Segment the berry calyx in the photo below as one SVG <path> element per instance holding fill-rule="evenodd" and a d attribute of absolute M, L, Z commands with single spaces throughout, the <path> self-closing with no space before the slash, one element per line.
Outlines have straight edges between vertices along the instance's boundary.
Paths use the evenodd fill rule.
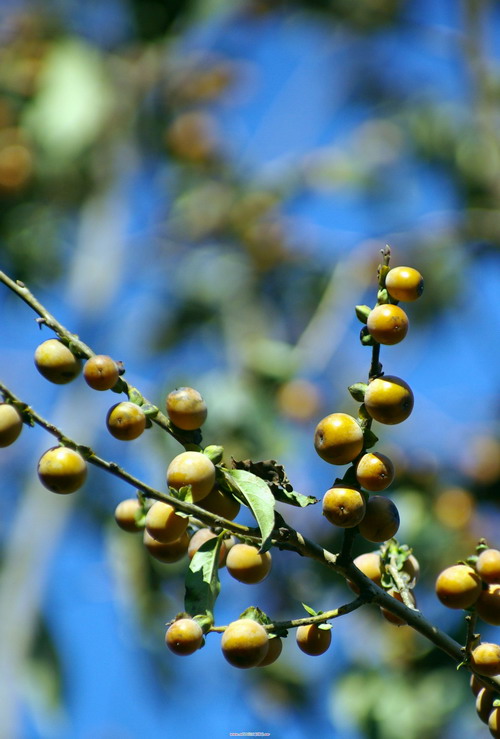
<path fill-rule="evenodd" d="M 389 294 L 393 299 L 408 302 L 412 302 L 418 299 L 422 294 L 424 287 L 424 281 L 420 272 L 413 268 L 409 267 L 400 266 L 392 269 L 387 273 L 385 280 L 385 286 Z"/>
<path fill-rule="evenodd" d="M 188 485 L 191 485 L 191 495 L 194 503 L 208 496 L 215 484 L 215 466 L 207 456 L 199 452 L 193 451 L 187 451 L 176 456 L 171 462 L 167 470 L 167 484 L 172 487 L 178 490 Z"/>
<path fill-rule="evenodd" d="M 341 465 L 346 464 L 354 460 L 363 449 L 363 432 L 356 419 L 346 413 L 333 413 L 322 419 L 316 427 L 314 438 L 315 449 L 320 457 L 329 463 Z"/>
<path fill-rule="evenodd" d="M 115 385 L 119 378 L 119 370 L 117 365 L 112 358 L 106 355 L 96 355 L 87 360 L 83 368 L 83 375 L 86 382 L 92 389 L 99 391 L 104 391 L 110 389 Z"/>
<path fill-rule="evenodd" d="M 260 582 L 266 578 L 270 571 L 272 563 L 272 558 L 270 552 L 260 553 L 256 547 L 242 543 L 233 546 L 229 551 L 226 560 L 226 567 L 231 576 L 242 583 L 249 584 L 255 584 Z"/>
<path fill-rule="evenodd" d="M 326 652 L 330 646 L 331 642 L 331 629 L 321 629 L 316 623 L 304 625 L 297 628 L 296 635 L 296 642 L 301 651 L 311 656 L 318 656 Z"/>
<path fill-rule="evenodd" d="M 54 384 L 65 384 L 70 382 L 78 376 L 81 370 L 81 360 L 76 357 L 66 345 L 57 339 L 49 339 L 38 346 L 35 352 L 34 359 L 36 367 L 42 376 Z"/>
<path fill-rule="evenodd" d="M 374 340 L 381 344 L 388 345 L 394 345 L 402 341 L 405 337 L 408 331 L 409 321 L 405 311 L 398 306 L 393 304 L 382 304 L 375 307 L 368 316 L 367 321 L 367 327 L 370 334 Z"/>
<path fill-rule="evenodd" d="M 174 425 L 183 430 L 194 430 L 200 428 L 207 418 L 207 406 L 200 393 L 196 390 L 190 387 L 181 387 L 168 394 L 166 401 L 166 408 L 168 416 Z"/>
<path fill-rule="evenodd" d="M 260 664 L 266 656 L 269 648 L 269 639 L 266 631 L 262 625 L 251 619 L 240 619 L 229 624 L 222 635 L 221 644 L 222 651 L 225 658 L 231 665 L 243 669 L 254 667 Z"/>
<path fill-rule="evenodd" d="M 367 411 L 374 420 L 388 425 L 392 425 L 400 423 L 407 419 L 413 410 L 414 398 L 411 388 L 404 380 L 395 376 L 387 375 L 372 380 L 368 385 L 364 398 L 364 403 Z"/>
<path fill-rule="evenodd" d="M 80 454 L 74 450 L 66 447 L 53 447 L 43 454 L 38 463 L 38 475 L 41 482 L 46 488 L 53 492 L 60 494 L 66 494 L 74 492 L 80 488 L 85 481 L 87 474 L 87 464 Z"/>
<path fill-rule="evenodd" d="M 18 410 L 12 405 L 8 403 L 0 403 L 0 447 L 6 447 L 14 443 L 19 436 L 22 430 L 23 422 L 22 418 Z"/>
<path fill-rule="evenodd" d="M 165 641 L 168 648 L 175 654 L 181 656 L 187 656 L 192 654 L 200 648 L 203 642 L 203 632 L 199 624 L 194 620 L 190 618 L 180 618 L 170 625 L 165 636 Z"/>
<path fill-rule="evenodd" d="M 323 514 L 330 523 L 343 528 L 351 528 L 358 525 L 365 515 L 365 500 L 363 495 L 357 488 L 336 486 L 326 491 L 323 500 Z"/>
<path fill-rule="evenodd" d="M 123 401 L 112 406 L 108 412 L 106 422 L 108 430 L 114 438 L 124 441 L 128 441 L 136 439 L 142 434 L 146 427 L 146 417 L 141 407 L 129 401 Z"/>

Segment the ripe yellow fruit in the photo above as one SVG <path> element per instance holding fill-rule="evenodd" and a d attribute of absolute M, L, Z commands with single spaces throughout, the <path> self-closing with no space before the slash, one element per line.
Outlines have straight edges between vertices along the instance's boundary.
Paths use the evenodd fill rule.
<path fill-rule="evenodd" d="M 197 504 L 205 510 L 227 520 L 234 521 L 240 510 L 240 504 L 237 500 L 216 487 L 214 487 L 210 493 L 200 501 Z"/>
<path fill-rule="evenodd" d="M 146 427 L 146 417 L 142 408 L 134 403 L 128 401 L 124 401 L 116 404 L 110 408 L 107 415 L 106 422 L 108 430 L 112 436 L 119 440 L 128 441 L 136 439 L 142 434 Z"/>
<path fill-rule="evenodd" d="M 495 584 L 493 585 L 489 585 L 486 590 L 482 590 L 476 602 L 476 611 L 478 616 L 485 622 L 491 625 L 500 626 L 500 585 Z"/>
<path fill-rule="evenodd" d="M 297 644 L 303 653 L 313 656 L 317 656 L 322 654 L 327 651 L 331 643 L 331 629 L 321 629 L 318 625 L 313 623 L 313 624 L 304 625 L 297 628 L 296 637 Z"/>
<path fill-rule="evenodd" d="M 181 387 L 168 394 L 166 401 L 166 409 L 169 417 L 173 424 L 179 428 L 185 430 L 194 430 L 200 428 L 207 418 L 207 406 L 200 393 L 195 389 L 188 387 Z"/>
<path fill-rule="evenodd" d="M 95 355 L 86 361 L 83 370 L 83 375 L 86 382 L 91 388 L 100 391 L 104 391 L 110 389 L 115 385 L 119 378 L 119 372 L 118 367 L 112 358 L 106 355 Z"/>
<path fill-rule="evenodd" d="M 359 533 L 366 539 L 371 542 L 380 543 L 386 541 L 391 538 L 396 534 L 399 527 L 400 519 L 398 510 L 395 504 L 390 499 L 383 496 L 374 495 L 367 500 L 365 515 L 359 525 Z"/>
<path fill-rule="evenodd" d="M 266 655 L 260 663 L 259 661 L 258 667 L 265 667 L 270 665 L 277 661 L 277 660 L 281 654 L 283 646 L 281 637 L 276 636 L 268 639 L 268 651 Z"/>
<path fill-rule="evenodd" d="M 491 735 L 497 739 L 500 737 L 500 708 L 496 707 L 491 712 L 488 719 L 488 727 Z"/>
<path fill-rule="evenodd" d="M 195 554 L 205 542 L 217 537 L 217 535 L 208 528 L 201 528 L 192 535 L 189 543 L 188 552 L 189 559 L 192 559 Z M 228 552 L 231 547 L 230 543 L 232 539 L 223 539 L 221 543 L 219 557 L 219 567 L 224 566 Z"/>
<path fill-rule="evenodd" d="M 388 345 L 394 345 L 402 341 L 408 332 L 409 322 L 407 315 L 399 306 L 392 304 L 383 304 L 375 307 L 369 314 L 367 320 L 367 327 L 370 334 L 374 340 L 381 344 Z"/>
<path fill-rule="evenodd" d="M 203 632 L 199 624 L 194 620 L 190 618 L 179 618 L 168 629 L 165 636 L 165 641 L 168 648 L 175 654 L 181 656 L 187 656 L 192 654 L 200 648 L 203 642 Z"/>
<path fill-rule="evenodd" d="M 368 385 L 364 398 L 365 407 L 371 417 L 378 422 L 390 425 L 398 424 L 407 419 L 413 410 L 414 400 L 413 392 L 408 384 L 399 377 L 388 375 L 372 380 Z"/>
<path fill-rule="evenodd" d="M 470 607 L 477 601 L 482 589 L 481 581 L 479 577 L 472 567 L 462 564 L 458 564 L 449 567 L 442 571 L 437 578 L 435 587 L 437 596 L 441 602 L 446 606 L 453 609 L 465 609 Z"/>
<path fill-rule="evenodd" d="M 392 482 L 394 478 L 394 467 L 390 459 L 381 453 L 368 452 L 361 457 L 356 466 L 356 478 L 361 487 L 371 492 L 380 492 L 386 489 Z"/>
<path fill-rule="evenodd" d="M 470 680 L 470 687 L 473 695 L 477 697 L 478 693 L 484 688 L 488 686 L 479 679 L 478 675 L 472 674 Z"/>
<path fill-rule="evenodd" d="M 400 266 L 392 269 L 387 273 L 385 280 L 385 286 L 389 294 L 393 299 L 408 302 L 412 302 L 418 299 L 422 294 L 424 287 L 424 281 L 420 272 L 413 268 L 409 267 Z"/>
<path fill-rule="evenodd" d="M 259 553 L 256 547 L 242 543 L 233 546 L 229 551 L 226 560 L 226 567 L 228 571 L 234 578 L 243 583 L 248 584 L 255 584 L 260 582 L 266 578 L 270 571 L 272 563 L 271 552 Z"/>
<path fill-rule="evenodd" d="M 488 723 L 489 716 L 493 708 L 493 702 L 497 699 L 498 695 L 495 691 L 489 689 L 483 688 L 479 692 L 476 698 L 476 711 L 478 716 L 483 723 Z"/>
<path fill-rule="evenodd" d="M 121 529 L 128 532 L 135 533 L 143 529 L 137 525 L 137 520 L 136 516 L 142 511 L 142 506 L 137 498 L 130 498 L 120 502 L 115 509 L 114 516 L 116 522 Z"/>
<path fill-rule="evenodd" d="M 87 464 L 80 454 L 72 449 L 65 447 L 53 447 L 44 453 L 40 459 L 38 465 L 38 475 L 41 482 L 45 487 L 53 492 L 60 494 L 66 494 L 74 492 L 80 488 L 84 483 L 87 475 Z"/>
<path fill-rule="evenodd" d="M 178 515 L 172 505 L 157 500 L 149 509 L 146 515 L 145 524 L 146 529 L 151 536 L 158 541 L 164 543 L 171 543 L 180 538 L 187 528 L 189 522 L 189 518 Z"/>
<path fill-rule="evenodd" d="M 493 584 L 500 584 L 500 550 L 490 548 L 482 551 L 478 557 L 476 564 L 476 570 L 480 576 L 486 583 Z"/>
<path fill-rule="evenodd" d="M 314 439 L 315 449 L 320 457 L 331 464 L 343 465 L 352 461 L 361 453 L 363 446 L 363 432 L 357 421 L 350 415 L 343 413 L 333 413 L 322 419 L 316 427 Z"/>
<path fill-rule="evenodd" d="M 146 548 L 151 555 L 156 559 L 164 563 L 173 563 L 178 561 L 186 555 L 189 543 L 189 536 L 187 531 L 178 539 L 170 543 L 159 542 L 150 535 L 145 528 L 143 541 Z"/>
<path fill-rule="evenodd" d="M 222 635 L 221 644 L 222 651 L 225 658 L 231 665 L 243 669 L 254 667 L 260 664 L 265 658 L 268 652 L 269 646 L 269 639 L 266 631 L 262 625 L 251 619 L 240 619 L 229 624 Z"/>
<path fill-rule="evenodd" d="M 68 383 L 77 377 L 81 370 L 81 362 L 71 351 L 67 346 L 57 339 L 49 339 L 38 346 L 35 352 L 34 359 L 36 367 L 42 376 L 54 384 L 64 384 Z"/>
<path fill-rule="evenodd" d="M 381 558 L 379 552 L 368 552 L 357 556 L 353 561 L 356 567 L 362 571 L 366 576 L 376 584 L 380 586 L 381 584 L 382 573 L 381 566 Z M 347 582 L 350 588 L 357 594 L 359 594 L 359 587 L 352 581 L 348 580 Z"/>
<path fill-rule="evenodd" d="M 176 456 L 171 462 L 167 470 L 167 484 L 172 487 L 178 490 L 184 486 L 191 485 L 191 489 L 192 499 L 195 503 L 204 498 L 211 492 L 214 486 L 216 473 L 214 464 L 207 456 L 199 452 L 193 451 L 187 451 Z"/>
<path fill-rule="evenodd" d="M 358 489 L 345 486 L 334 486 L 325 493 L 323 500 L 323 514 L 331 524 L 344 528 L 351 528 L 358 525 L 365 515 L 365 500 L 363 495 Z"/>
<path fill-rule="evenodd" d="M 0 447 L 6 447 L 12 444 L 19 436 L 22 430 L 23 423 L 22 418 L 18 410 L 13 405 L 6 403 L 0 403 Z"/>
<path fill-rule="evenodd" d="M 470 663 L 471 667 L 477 674 L 491 677 L 500 674 L 500 646 L 494 643 L 484 642 L 472 650 Z"/>

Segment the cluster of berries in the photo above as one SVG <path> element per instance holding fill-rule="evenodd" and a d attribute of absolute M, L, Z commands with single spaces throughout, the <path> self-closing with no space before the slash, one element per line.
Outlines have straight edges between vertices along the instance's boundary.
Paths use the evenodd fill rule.
<path fill-rule="evenodd" d="M 320 421 L 315 430 L 314 445 L 320 457 L 331 464 L 340 465 L 352 463 L 342 480 L 337 480 L 325 494 L 323 500 L 323 514 L 332 524 L 344 528 L 358 527 L 360 534 L 369 541 L 378 543 L 386 541 L 395 535 L 399 527 L 399 514 L 393 502 L 388 497 L 368 494 L 382 492 L 393 482 L 394 468 L 390 459 L 382 453 L 367 451 L 376 440 L 370 429 L 373 420 L 389 425 L 398 424 L 407 419 L 412 412 L 414 401 L 412 390 L 404 380 L 392 375 L 383 375 L 379 363 L 368 384 L 357 383 L 349 388 L 352 396 L 361 403 L 358 419 L 345 413 L 332 413 Z M 356 312 L 361 321 L 366 324 L 361 333 L 362 343 L 378 348 L 380 344 L 393 345 L 403 340 L 407 332 L 409 323 L 406 313 L 396 304 L 399 300 L 414 301 L 422 294 L 424 280 L 416 269 L 404 267 L 389 269 L 383 265 L 380 269 L 378 303 L 372 310 L 367 306 L 358 306 Z"/>

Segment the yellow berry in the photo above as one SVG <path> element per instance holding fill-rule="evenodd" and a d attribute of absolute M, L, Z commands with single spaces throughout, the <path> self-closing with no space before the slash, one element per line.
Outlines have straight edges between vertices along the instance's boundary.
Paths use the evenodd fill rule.
<path fill-rule="evenodd" d="M 486 590 L 482 590 L 476 602 L 476 611 L 478 616 L 485 622 L 491 625 L 500 626 L 500 585 L 496 584 L 488 585 Z"/>
<path fill-rule="evenodd" d="M 208 457 L 200 452 L 192 451 L 187 451 L 176 456 L 171 462 L 167 470 L 167 484 L 177 490 L 191 484 L 191 489 L 192 499 L 195 503 L 204 498 L 210 493 L 214 486 L 216 473 L 214 465 Z"/>
<path fill-rule="evenodd" d="M 227 520 L 234 520 L 240 511 L 240 503 L 234 498 L 215 486 L 210 493 L 196 504 L 205 510 Z"/>
<path fill-rule="evenodd" d="M 226 567 L 228 571 L 235 579 L 246 584 L 255 584 L 260 582 L 265 579 L 271 570 L 272 558 L 270 552 L 259 553 L 258 548 L 242 543 L 236 544 L 229 550 L 226 560 Z"/>
<path fill-rule="evenodd" d="M 362 450 L 364 441 L 361 427 L 353 417 L 344 413 L 333 413 L 322 419 L 315 429 L 314 443 L 316 451 L 321 458 L 330 463 L 341 465 L 351 462 Z"/>
<path fill-rule="evenodd" d="M 244 669 L 254 667 L 260 664 L 266 656 L 269 648 L 269 641 L 267 633 L 262 625 L 251 619 L 240 619 L 229 624 L 222 635 L 221 644 L 222 651 L 226 660 L 233 666 Z"/>
<path fill-rule="evenodd" d="M 487 724 L 490 714 L 493 709 L 493 702 L 498 698 L 498 694 L 493 690 L 482 688 L 479 692 L 476 698 L 476 712 L 479 718 L 482 722 Z"/>
<path fill-rule="evenodd" d="M 71 351 L 67 346 L 57 339 L 49 339 L 38 346 L 35 352 L 34 358 L 36 366 L 41 375 L 51 382 L 57 384 L 65 384 L 71 381 L 77 377 L 81 370 L 81 362 Z"/>
<path fill-rule="evenodd" d="M 409 322 L 407 315 L 399 306 L 392 304 L 383 304 L 375 307 L 369 314 L 367 320 L 367 327 L 370 334 L 374 340 L 381 344 L 388 345 L 394 345 L 402 341 L 408 332 Z"/>
<path fill-rule="evenodd" d="M 270 665 L 277 661 L 277 660 L 281 654 L 283 645 L 280 637 L 276 636 L 268 639 L 268 651 L 266 655 L 263 660 L 258 663 L 258 667 L 265 667 Z"/>
<path fill-rule="evenodd" d="M 394 467 L 390 459 L 381 453 L 368 452 L 361 457 L 356 466 L 356 478 L 359 484 L 366 490 L 373 492 L 380 492 L 386 489 L 392 482 L 394 478 Z"/>
<path fill-rule="evenodd" d="M 166 401 L 166 409 L 169 417 L 173 424 L 179 428 L 185 430 L 194 430 L 200 428 L 205 421 L 207 416 L 207 407 L 200 393 L 195 389 L 188 387 L 181 387 L 168 394 Z"/>
<path fill-rule="evenodd" d="M 23 423 L 22 418 L 18 410 L 13 405 L 6 403 L 0 403 L 0 447 L 6 447 L 12 444 L 19 436 L 22 430 Z"/>
<path fill-rule="evenodd" d="M 476 570 L 480 576 L 486 583 L 493 584 L 500 584 L 500 550 L 490 548 L 482 551 L 478 557 L 476 564 Z"/>
<path fill-rule="evenodd" d="M 441 602 L 446 606 L 453 609 L 465 609 L 470 607 L 477 601 L 482 589 L 481 581 L 479 577 L 472 567 L 462 564 L 458 564 L 449 567 L 442 571 L 437 578 L 435 587 L 437 596 Z"/>
<path fill-rule="evenodd" d="M 412 302 L 416 300 L 421 296 L 424 286 L 424 281 L 422 275 L 415 268 L 400 266 L 390 270 L 386 276 L 385 281 L 385 286 L 390 295 L 393 299 L 408 302 Z"/>
<path fill-rule="evenodd" d="M 41 482 L 45 487 L 53 492 L 60 494 L 66 494 L 74 492 L 80 488 L 85 481 L 87 474 L 87 464 L 81 455 L 74 450 L 66 447 L 53 447 L 43 454 L 38 463 L 38 475 Z"/>
<path fill-rule="evenodd" d="M 178 561 L 186 555 L 189 543 L 189 536 L 187 531 L 178 539 L 170 543 L 159 542 L 150 535 L 145 528 L 143 541 L 146 548 L 151 555 L 156 559 L 164 563 L 173 563 Z"/>
<path fill-rule="evenodd" d="M 108 430 L 116 439 L 127 441 L 133 440 L 139 437 L 143 432 L 146 427 L 146 417 L 142 408 L 134 403 L 127 401 L 115 404 L 108 412 L 106 422 Z"/>
<path fill-rule="evenodd" d="M 344 528 L 351 528 L 358 525 L 363 518 L 365 513 L 365 500 L 362 493 L 355 488 L 344 486 L 334 486 L 325 493 L 323 500 L 323 514 L 331 524 Z"/>
<path fill-rule="evenodd" d="M 175 654 L 181 656 L 187 656 L 192 654 L 200 648 L 203 642 L 203 632 L 199 624 L 194 620 L 190 618 L 180 618 L 170 625 L 165 636 L 165 641 L 168 648 Z"/>
<path fill-rule="evenodd" d="M 153 538 L 163 543 L 170 543 L 180 538 L 187 528 L 189 522 L 189 518 L 178 515 L 172 505 L 157 500 L 149 509 L 146 515 L 145 524 L 146 529 Z"/>
<path fill-rule="evenodd" d="M 471 667 L 477 674 L 491 677 L 500 674 L 500 646 L 494 643 L 484 642 L 472 650 L 470 663 Z"/>
<path fill-rule="evenodd" d="M 137 525 L 137 516 L 142 510 L 142 506 L 137 498 L 132 498 L 121 501 L 117 506 L 114 513 L 115 520 L 119 527 L 128 532 L 134 533 L 139 531 L 143 528 Z"/>
<path fill-rule="evenodd" d="M 303 652 L 311 656 L 317 656 L 322 654 L 327 651 L 331 643 L 331 629 L 321 629 L 318 625 L 313 623 L 313 624 L 304 625 L 297 628 L 296 637 L 297 644 Z"/>
<path fill-rule="evenodd" d="M 413 410 L 414 398 L 411 388 L 404 380 L 395 376 L 386 375 L 372 380 L 368 385 L 364 398 L 365 407 L 371 417 L 378 422 L 390 425 L 398 424 L 407 419 Z"/>

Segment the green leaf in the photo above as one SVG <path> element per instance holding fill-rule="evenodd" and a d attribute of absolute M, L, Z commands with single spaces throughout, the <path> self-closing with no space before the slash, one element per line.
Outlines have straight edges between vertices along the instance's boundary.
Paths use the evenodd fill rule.
<path fill-rule="evenodd" d="M 303 603 L 302 604 L 303 607 L 309 615 L 313 616 L 317 616 L 318 614 L 315 610 Z"/>
<path fill-rule="evenodd" d="M 193 616 L 206 614 L 212 617 L 215 602 L 220 591 L 220 585 L 218 573 L 220 551 L 222 536 L 205 541 L 192 558 L 186 578 L 185 607 L 186 612 Z"/>
<path fill-rule="evenodd" d="M 318 624 L 318 629 L 328 631 L 332 629 L 332 624 L 326 623 L 327 622 Z"/>
<path fill-rule="evenodd" d="M 367 429 L 364 433 L 364 443 L 365 449 L 369 449 L 373 447 L 379 440 L 377 436 L 376 436 L 371 429 Z"/>
<path fill-rule="evenodd" d="M 227 470 L 227 474 L 234 480 L 253 513 L 255 517 L 261 533 L 262 538 L 261 553 L 267 551 L 270 547 L 270 541 L 275 522 L 274 509 L 275 499 L 267 483 L 260 478 L 248 471 L 239 469 Z"/>
<path fill-rule="evenodd" d="M 203 453 L 205 455 L 212 461 L 214 465 L 219 463 L 222 461 L 224 450 L 222 446 L 216 445 L 210 445 L 204 448 Z"/>
<path fill-rule="evenodd" d="M 317 503 L 318 499 L 312 496 L 305 496 L 295 491 L 287 475 L 283 466 L 279 464 L 274 460 L 267 460 L 255 462 L 251 460 L 239 460 L 232 459 L 233 468 L 245 470 L 254 474 L 258 477 L 266 482 L 272 493 L 277 501 L 291 505 L 302 507 Z"/>
<path fill-rule="evenodd" d="M 365 305 L 356 305 L 355 308 L 356 316 L 362 323 L 366 324 L 368 316 L 372 310 L 369 306 Z"/>
<path fill-rule="evenodd" d="M 272 487 L 273 495 L 277 501 L 300 507 L 305 507 L 319 502 L 319 499 L 312 496 L 306 496 L 293 490 L 290 491 L 276 485 Z"/>

